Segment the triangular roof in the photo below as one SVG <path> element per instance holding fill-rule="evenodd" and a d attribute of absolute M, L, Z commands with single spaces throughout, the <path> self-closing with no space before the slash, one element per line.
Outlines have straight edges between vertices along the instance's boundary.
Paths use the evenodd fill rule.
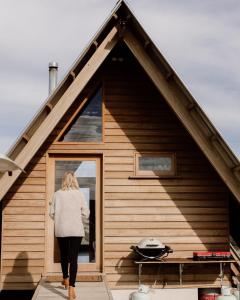
<path fill-rule="evenodd" d="M 240 202 L 240 163 L 226 143 L 171 67 L 159 51 L 137 20 L 132 12 L 124 1 L 119 1 L 108 18 L 93 39 L 73 65 L 65 77 L 60 83 L 52 95 L 48 98 L 30 124 L 9 151 L 8 156 L 24 169 L 61 119 L 64 114 L 68 109 L 107 57 L 119 40 L 124 42 L 138 61 L 169 105 L 171 107 L 212 165 L 233 194 Z M 1 190 L 0 191 L 0 200 L 4 196 L 20 174 L 20 171 L 15 171 L 12 176 L 3 175 L 0 179 Z"/>

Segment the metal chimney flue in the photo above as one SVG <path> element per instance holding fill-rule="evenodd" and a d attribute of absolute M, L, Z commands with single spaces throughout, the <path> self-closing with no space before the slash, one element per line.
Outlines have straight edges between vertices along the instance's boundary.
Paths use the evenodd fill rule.
<path fill-rule="evenodd" d="M 58 63 L 53 61 L 49 63 L 49 95 L 51 95 L 55 89 L 57 85 L 57 79 L 58 67 Z"/>

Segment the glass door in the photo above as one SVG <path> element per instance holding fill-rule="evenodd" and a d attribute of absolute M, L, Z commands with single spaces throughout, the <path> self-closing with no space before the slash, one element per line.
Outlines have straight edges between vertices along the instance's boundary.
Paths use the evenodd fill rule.
<path fill-rule="evenodd" d="M 83 221 L 85 232 L 85 237 L 83 238 L 78 256 L 78 272 L 85 271 L 100 271 L 100 159 L 96 157 L 83 157 L 79 158 L 67 157 L 51 157 L 49 161 L 49 167 L 48 190 L 49 201 L 51 202 L 53 193 L 61 188 L 62 177 L 66 171 L 72 171 L 76 175 L 80 189 L 84 195 L 88 206 L 90 210 L 90 215 L 88 219 L 83 219 Z M 58 245 L 57 240 L 54 236 L 54 223 L 48 215 L 48 255 L 47 272 L 59 272 L 61 271 Z"/>

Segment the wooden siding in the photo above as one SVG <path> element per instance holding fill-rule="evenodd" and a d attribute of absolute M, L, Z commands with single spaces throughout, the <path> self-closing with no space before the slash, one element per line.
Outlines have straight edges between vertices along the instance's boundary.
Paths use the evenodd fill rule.
<path fill-rule="evenodd" d="M 2 247 L 2 263 L 1 267 L 2 281 L 2 289 L 33 289 L 39 281 L 44 270 L 45 244 L 45 215 L 46 197 L 45 193 L 46 187 L 46 154 L 39 153 L 31 162 L 26 169 L 26 173 L 23 173 L 6 195 L 3 202 Z"/>
<path fill-rule="evenodd" d="M 143 74 L 139 68 L 127 62 L 128 67 L 121 63 L 109 66 L 104 82 L 105 90 L 105 141 L 108 151 L 105 155 L 105 221 L 104 225 L 105 233 L 105 270 L 109 284 L 113 287 L 129 287 L 136 286 L 137 280 L 137 270 L 133 263 L 130 246 L 137 243 L 142 238 L 152 236 L 158 237 L 162 242 L 172 247 L 175 251 L 170 257 L 190 257 L 195 250 L 205 250 L 228 249 L 227 190 L 212 167 L 203 156 L 200 150 L 153 86 Z M 134 151 L 171 151 L 176 153 L 177 161 L 177 174 L 175 178 L 134 179 Z M 216 284 L 218 270 L 210 267 L 208 272 L 202 268 L 188 268 L 183 281 L 190 283 L 209 281 Z M 178 279 L 177 272 L 177 266 L 171 267 L 167 266 L 160 269 L 164 275 L 159 278 L 160 282 L 166 281 L 176 284 Z M 145 269 L 143 279 L 148 283 L 152 284 L 156 278 L 156 270 Z"/>
<path fill-rule="evenodd" d="M 27 174 L 22 174 L 4 198 L 2 240 L 2 278 L 3 288 L 32 288 L 38 281 L 44 269 L 45 249 L 45 212 L 48 205 L 46 198 L 46 152 L 83 154 L 101 152 L 104 158 L 104 197 L 103 201 L 104 213 L 104 256 L 103 267 L 111 287 L 137 286 L 136 268 L 133 263 L 130 246 L 145 237 L 154 236 L 173 248 L 174 252 L 170 257 L 190 257 L 194 250 L 229 250 L 228 231 L 228 190 L 188 133 L 137 64 L 133 60 L 126 57 L 125 62 L 113 62 L 109 59 L 97 76 L 103 78 L 105 108 L 104 119 L 104 143 L 98 144 L 59 143 L 54 141 L 91 87 L 92 82 L 78 98 L 27 167 Z M 177 167 L 177 175 L 173 178 L 134 179 L 134 151 L 167 151 L 176 153 Z M 189 268 L 184 280 L 189 283 L 203 284 L 210 281 L 213 285 L 219 282 L 217 278 L 218 270 L 211 268 L 207 271 L 201 268 L 197 269 Z M 168 268 L 162 281 L 177 282 L 177 269 Z M 155 271 L 146 270 L 146 281 L 154 281 Z"/>

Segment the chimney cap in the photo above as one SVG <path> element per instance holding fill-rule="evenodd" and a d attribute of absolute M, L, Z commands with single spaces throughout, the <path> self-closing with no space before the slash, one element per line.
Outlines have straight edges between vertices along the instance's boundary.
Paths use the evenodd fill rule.
<path fill-rule="evenodd" d="M 49 68 L 58 68 L 58 63 L 54 61 L 50 62 L 49 63 Z"/>

